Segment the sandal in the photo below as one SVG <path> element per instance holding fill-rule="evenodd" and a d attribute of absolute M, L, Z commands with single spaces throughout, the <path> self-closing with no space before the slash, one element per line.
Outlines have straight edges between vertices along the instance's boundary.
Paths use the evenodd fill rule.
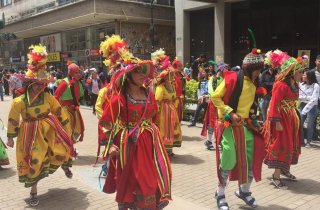
<path fill-rule="evenodd" d="M 256 201 L 255 203 L 255 198 L 254 198 L 251 196 L 252 192 L 242 192 L 240 188 L 239 191 L 236 191 L 235 194 L 238 198 L 242 199 L 246 204 L 253 208 L 256 208 L 257 206 Z"/>
<path fill-rule="evenodd" d="M 288 187 L 284 184 L 280 178 L 278 178 L 274 177 L 274 173 L 272 176 L 272 183 L 274 184 L 276 188 L 281 189 L 287 189 Z"/>
<path fill-rule="evenodd" d="M 157 202 L 156 210 L 161 210 L 165 208 L 169 203 L 169 201 L 165 200 L 166 201 L 162 201 L 158 203 Z"/>
<path fill-rule="evenodd" d="M 30 206 L 34 207 L 39 205 L 39 201 L 37 197 L 37 192 L 33 193 L 30 192 L 30 200 L 28 202 Z"/>
<path fill-rule="evenodd" d="M 289 179 L 289 180 L 296 181 L 297 181 L 297 178 L 288 171 L 287 172 L 281 171 L 281 175 L 282 175 Z"/>
<path fill-rule="evenodd" d="M 217 206 L 219 210 L 229 210 L 229 207 L 227 202 L 219 202 L 223 199 L 225 199 L 225 195 L 219 195 L 219 197 L 216 191 L 215 196 L 215 197 L 217 201 Z"/>
<path fill-rule="evenodd" d="M 73 176 L 73 174 L 69 168 L 70 167 L 62 167 L 63 171 L 64 171 L 67 178 L 71 179 Z"/>

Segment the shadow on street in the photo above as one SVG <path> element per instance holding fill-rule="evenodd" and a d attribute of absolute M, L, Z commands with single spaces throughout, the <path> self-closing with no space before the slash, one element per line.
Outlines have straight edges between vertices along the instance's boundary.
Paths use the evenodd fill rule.
<path fill-rule="evenodd" d="M 194 136 L 182 136 L 183 141 L 204 141 L 204 139 L 200 138 L 202 137 Z"/>
<path fill-rule="evenodd" d="M 16 173 L 15 168 L 14 170 L 11 166 L 10 168 L 0 168 L 0 180 L 3 179 L 4 179 L 14 176 Z"/>
<path fill-rule="evenodd" d="M 174 164 L 181 164 L 192 165 L 196 165 L 200 164 L 204 162 L 205 161 L 201 159 L 192 155 L 188 154 L 183 155 L 179 155 L 175 154 L 175 156 L 171 159 L 171 163 Z"/>
<path fill-rule="evenodd" d="M 53 189 L 49 189 L 47 193 L 38 195 L 38 198 L 40 202 L 39 206 L 35 208 L 31 207 L 27 204 L 26 208 L 32 209 L 45 209 L 52 208 L 53 204 L 51 203 L 55 201 L 57 209 L 63 209 L 62 204 L 67 204 L 68 207 L 65 209 L 85 209 L 89 206 L 89 202 L 86 198 L 88 193 L 79 190 L 75 188 L 64 189 L 54 188 Z M 72 202 L 76 197 L 77 201 L 78 202 Z M 26 204 L 27 202 L 28 202 L 29 198 L 25 199 Z"/>

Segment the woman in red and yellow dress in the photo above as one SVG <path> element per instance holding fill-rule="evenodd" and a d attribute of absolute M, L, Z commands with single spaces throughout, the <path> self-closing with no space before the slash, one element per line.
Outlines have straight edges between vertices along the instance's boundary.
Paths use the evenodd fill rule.
<path fill-rule="evenodd" d="M 174 84 L 176 92 L 176 94 L 178 102 L 177 111 L 180 123 L 182 121 L 183 117 L 184 98 L 184 96 L 186 81 L 187 75 L 185 75 L 182 64 L 176 57 L 175 59 L 172 63 L 172 65 L 175 71 L 175 77 Z"/>
<path fill-rule="evenodd" d="M 101 50 L 110 61 L 116 56 L 110 56 L 118 53 L 122 57 L 126 56 L 126 67 L 124 67 L 116 73 L 113 86 L 113 95 L 107 105 L 99 122 L 102 130 L 105 134 L 107 139 L 107 145 L 103 155 L 109 162 L 109 166 L 103 191 L 107 193 L 112 193 L 116 192 L 116 200 L 118 203 L 119 210 L 130 209 L 143 209 L 158 210 L 163 209 L 171 198 L 171 171 L 170 162 L 162 142 L 158 127 L 154 124 L 157 114 L 157 105 L 154 97 L 152 93 L 144 84 L 153 74 L 154 67 L 151 61 L 142 61 L 134 57 L 128 52 L 125 44 L 119 36 L 114 35 L 101 44 Z M 120 49 L 115 48 L 122 45 Z"/>
<path fill-rule="evenodd" d="M 299 74 L 299 70 L 302 66 L 299 61 L 291 57 L 282 52 L 276 51 L 272 53 L 274 57 L 283 57 L 284 62 L 281 66 L 281 72 L 277 75 L 275 83 L 272 90 L 272 95 L 267 116 L 268 116 L 264 130 L 266 135 L 265 136 L 267 154 L 264 162 L 271 168 L 275 169 L 272 178 L 273 184 L 278 188 L 287 188 L 280 178 L 280 173 L 292 180 L 296 180 L 296 177 L 290 173 L 290 166 L 297 164 L 299 156 L 301 152 L 301 129 L 299 113 L 296 107 L 296 101 L 298 97 L 299 90 L 297 82 L 295 79 L 296 75 Z M 277 61 L 280 59 L 274 59 Z"/>
<path fill-rule="evenodd" d="M 160 83 L 156 88 L 155 97 L 157 101 L 159 110 L 159 118 L 157 124 L 159 128 L 166 150 L 170 157 L 174 155 L 173 152 L 173 147 L 181 147 L 182 139 L 182 135 L 180 123 L 177 111 L 179 102 L 176 96 L 174 85 L 172 84 L 174 75 L 174 72 L 168 68 L 162 71 L 160 75 Z"/>
<path fill-rule="evenodd" d="M 45 69 L 46 59 L 47 54 L 45 48 L 40 45 L 38 46 L 31 46 L 28 56 L 29 60 L 28 72 L 26 72 L 24 94 L 18 97 L 13 100 L 11 109 L 9 113 L 8 122 L 8 132 L 7 130 L 8 141 L 7 145 L 13 147 L 14 143 L 13 138 L 17 136 L 16 147 L 17 165 L 19 181 L 25 184 L 25 187 L 31 187 L 29 204 L 36 207 L 39 203 L 37 196 L 37 183 L 42 179 L 53 173 L 62 165 L 66 175 L 69 171 L 67 167 L 70 159 L 74 152 L 69 133 L 64 127 L 68 122 L 67 116 L 63 111 L 59 103 L 51 94 L 44 92 L 48 82 L 48 74 Z M 20 115 L 23 121 L 20 124 Z"/>

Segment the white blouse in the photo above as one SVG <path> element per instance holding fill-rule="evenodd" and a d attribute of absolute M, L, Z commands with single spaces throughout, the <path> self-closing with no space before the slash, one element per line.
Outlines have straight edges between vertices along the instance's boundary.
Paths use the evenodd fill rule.
<path fill-rule="evenodd" d="M 311 85 L 300 83 L 299 86 L 299 98 L 302 103 L 306 103 L 306 105 L 303 109 L 302 111 L 302 115 L 306 115 L 314 106 L 318 105 L 318 101 L 320 96 L 320 88 L 318 84 L 316 83 L 315 83 Z"/>

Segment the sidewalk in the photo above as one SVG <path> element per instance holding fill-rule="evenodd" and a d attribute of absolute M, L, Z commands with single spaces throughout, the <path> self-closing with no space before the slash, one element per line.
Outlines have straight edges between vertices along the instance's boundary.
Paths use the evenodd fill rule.
<path fill-rule="evenodd" d="M 86 108 L 82 110 L 86 128 L 85 137 L 84 141 L 76 145 L 79 155 L 72 169 L 74 175 L 72 179 L 67 179 L 61 169 L 51 176 L 40 181 L 38 194 L 40 200 L 40 204 L 37 209 L 62 209 L 66 210 L 73 209 L 96 209 L 113 210 L 117 209 L 114 199 L 115 195 L 109 195 L 99 192 L 99 182 L 98 178 L 101 166 L 101 161 L 96 167 L 92 167 L 95 160 L 97 150 L 97 120 L 90 109 Z M 206 150 L 200 137 L 201 127 L 197 127 L 187 128 L 187 122 L 183 122 L 182 128 L 183 132 L 183 142 L 181 148 L 174 148 L 175 155 L 172 160 L 173 179 L 172 184 L 172 192 L 173 200 L 165 210 L 207 210 L 217 209 L 214 194 L 217 184 L 215 152 Z M 298 165 L 292 167 L 291 172 L 299 178 L 297 182 L 285 181 L 289 188 L 288 190 L 278 190 L 274 188 L 270 181 L 272 171 L 263 166 L 263 180 L 252 185 L 253 196 L 256 198 L 259 205 L 258 209 L 268 209 L 272 210 L 289 209 L 320 209 L 320 146 L 308 149 L 302 148 L 302 154 Z M 1 188 L 0 199 L 0 209 L 30 209 L 23 199 L 29 198 L 29 189 L 24 188 L 23 184 L 19 183 L 17 178 L 15 158 L 15 150 L 10 148 L 8 150 L 10 157 L 11 166 L 0 170 L 0 184 Z M 250 209 L 239 199 L 233 194 L 237 187 L 237 182 L 230 182 L 226 191 L 226 195 L 231 209 Z M 11 100 L 7 96 L 4 102 L 0 102 L 0 117 L 6 125 L 7 121 L 7 117 L 11 104 Z M 104 184 L 104 177 L 100 181 Z"/>

